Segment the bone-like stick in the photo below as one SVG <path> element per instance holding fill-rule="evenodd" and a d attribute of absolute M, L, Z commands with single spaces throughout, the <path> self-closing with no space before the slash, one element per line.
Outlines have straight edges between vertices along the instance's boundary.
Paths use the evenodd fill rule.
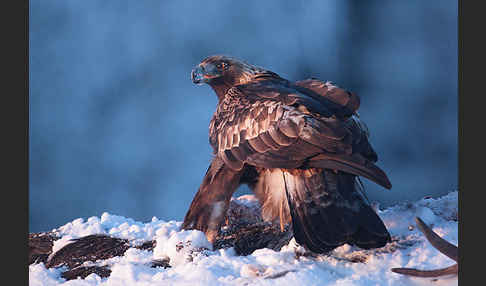
<path fill-rule="evenodd" d="M 458 260 L 458 247 L 450 243 L 439 236 L 434 232 L 418 217 L 416 217 L 415 220 L 418 227 L 425 236 L 432 246 L 450 258 L 457 262 Z"/>
<path fill-rule="evenodd" d="M 446 268 L 445 268 L 433 270 L 420 270 L 412 268 L 392 268 L 391 271 L 401 274 L 410 276 L 421 277 L 437 277 L 454 274 L 455 276 L 458 272 L 458 264 L 455 264 Z"/>
<path fill-rule="evenodd" d="M 458 247 L 448 242 L 439 236 L 434 232 L 417 216 L 415 219 L 417 225 L 419 229 L 425 236 L 432 246 L 445 255 L 457 262 L 458 260 Z M 448 275 L 458 275 L 458 265 L 457 263 L 453 265 L 446 268 L 439 269 L 433 270 L 421 270 L 410 268 L 392 268 L 391 271 L 397 273 L 410 276 L 423 277 L 436 277 Z"/>

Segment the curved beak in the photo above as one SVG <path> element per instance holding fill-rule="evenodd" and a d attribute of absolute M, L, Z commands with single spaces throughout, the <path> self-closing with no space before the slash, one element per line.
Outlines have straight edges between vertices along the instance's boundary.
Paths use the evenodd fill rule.
<path fill-rule="evenodd" d="M 192 82 L 196 84 L 209 83 L 211 80 L 220 76 L 220 74 L 216 67 L 212 64 L 210 63 L 206 63 L 204 64 L 200 64 L 193 69 L 191 74 Z"/>
<path fill-rule="evenodd" d="M 191 73 L 191 76 L 193 83 L 197 84 L 201 84 L 206 82 L 206 80 L 204 76 L 204 69 L 200 66 L 199 65 L 193 69 Z"/>

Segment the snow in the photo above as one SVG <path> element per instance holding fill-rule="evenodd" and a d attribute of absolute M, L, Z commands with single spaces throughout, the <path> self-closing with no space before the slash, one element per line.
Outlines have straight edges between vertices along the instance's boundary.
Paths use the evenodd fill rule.
<path fill-rule="evenodd" d="M 160 220 L 155 217 L 149 222 L 139 222 L 132 219 L 107 213 L 86 220 L 79 218 L 54 230 L 60 239 L 54 242 L 54 250 L 58 250 L 72 239 L 88 235 L 101 233 L 129 240 L 134 245 L 150 240 L 156 240 L 156 246 L 152 251 L 129 248 L 124 255 L 93 263 L 97 265 L 109 265 L 112 272 L 108 278 L 102 278 L 94 273 L 85 278 L 67 281 L 60 276 L 67 268 L 46 268 L 43 263 L 29 265 L 29 285 L 228 285 L 430 285 L 432 278 L 417 278 L 400 275 L 389 271 L 394 267 L 405 267 L 423 269 L 435 269 L 449 266 L 456 263 L 431 246 L 415 225 L 414 219 L 417 215 L 438 234 L 453 244 L 458 245 L 458 225 L 457 221 L 458 205 L 458 193 L 455 191 L 437 199 L 425 198 L 413 203 L 404 203 L 382 210 L 377 210 L 395 241 L 382 248 L 373 250 L 365 250 L 345 244 L 327 255 L 320 255 L 316 257 L 299 255 L 305 251 L 293 239 L 279 251 L 268 249 L 259 249 L 247 256 L 237 256 L 233 248 L 214 250 L 202 232 L 191 230 L 180 230 L 181 222 Z M 458 285 L 457 276 L 437 278 L 432 285 Z M 151 260 L 170 258 L 171 268 L 150 267 Z M 247 195 L 232 201 L 240 201 L 244 205 L 254 204 L 254 197 Z"/>

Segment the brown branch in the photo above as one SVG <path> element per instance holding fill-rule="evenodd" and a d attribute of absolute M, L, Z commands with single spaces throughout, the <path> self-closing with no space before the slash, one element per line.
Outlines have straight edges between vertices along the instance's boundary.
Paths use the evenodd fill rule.
<path fill-rule="evenodd" d="M 410 268 L 392 268 L 391 271 L 401 274 L 410 276 L 421 277 L 438 277 L 448 275 L 456 275 L 458 272 L 458 263 L 453 265 L 445 268 L 433 270 L 421 270 Z"/>
<path fill-rule="evenodd" d="M 417 216 L 415 219 L 417 225 L 419 229 L 425 236 L 431 245 L 439 251 L 457 262 L 458 260 L 458 247 L 448 242 L 439 236 L 434 232 Z M 412 268 L 392 268 L 391 271 L 397 273 L 410 276 L 421 277 L 438 277 L 448 275 L 458 275 L 458 265 L 457 263 L 453 265 L 445 268 L 432 270 L 420 270 Z"/>
<path fill-rule="evenodd" d="M 457 262 L 458 260 L 458 247 L 450 243 L 439 236 L 434 232 L 417 216 L 415 219 L 418 227 L 420 229 L 432 246 L 450 258 Z"/>

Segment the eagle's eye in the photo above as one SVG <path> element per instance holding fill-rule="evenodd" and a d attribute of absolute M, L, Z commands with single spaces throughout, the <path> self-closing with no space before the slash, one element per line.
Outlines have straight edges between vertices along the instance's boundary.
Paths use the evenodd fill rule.
<path fill-rule="evenodd" d="M 217 69 L 221 71 L 225 69 L 226 69 L 227 65 L 225 62 L 220 62 L 222 63 L 219 63 L 216 65 Z"/>

